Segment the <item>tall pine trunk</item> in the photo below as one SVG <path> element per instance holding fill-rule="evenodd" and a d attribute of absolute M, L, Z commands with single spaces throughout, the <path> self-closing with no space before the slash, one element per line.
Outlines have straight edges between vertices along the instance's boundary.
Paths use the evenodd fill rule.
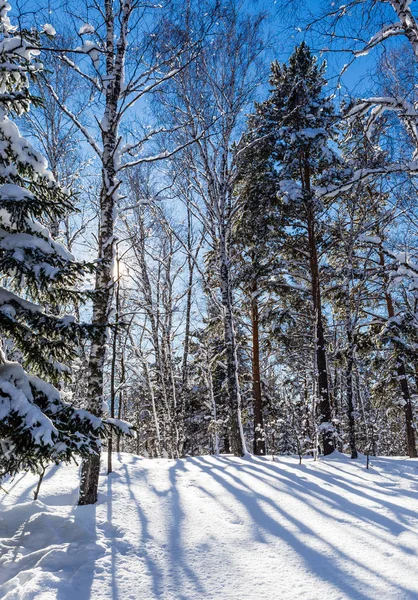
<path fill-rule="evenodd" d="M 349 340 L 348 339 L 349 347 L 349 354 L 347 358 L 347 363 L 345 375 L 346 385 L 347 407 L 349 431 L 349 442 L 352 459 L 358 459 L 358 454 L 356 446 L 355 425 L 354 413 L 353 390 L 353 371 L 354 361 Z"/>
<path fill-rule="evenodd" d="M 328 455 L 332 453 L 334 449 L 332 433 L 332 418 L 328 378 L 326 348 L 323 323 L 319 269 L 316 235 L 315 229 L 316 223 L 313 202 L 311 195 L 310 171 L 308 163 L 308 157 L 305 157 L 305 163 L 303 171 L 303 188 L 308 197 L 308 201 L 306 209 L 307 213 L 307 222 L 310 270 L 313 307 L 315 318 L 315 349 L 318 404 L 322 434 L 322 438 L 324 455 Z"/>

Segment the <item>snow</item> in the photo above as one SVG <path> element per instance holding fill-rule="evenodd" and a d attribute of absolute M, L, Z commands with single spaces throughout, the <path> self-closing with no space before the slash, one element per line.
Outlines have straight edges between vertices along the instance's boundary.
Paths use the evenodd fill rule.
<path fill-rule="evenodd" d="M 52 446 L 54 444 L 53 439 L 58 433 L 52 422 L 31 400 L 32 395 L 29 390 L 29 394 L 25 393 L 24 380 L 19 380 L 11 382 L 5 379 L 7 375 L 2 364 L 0 375 L 0 419 L 5 420 L 10 418 L 11 413 L 15 413 L 23 418 L 25 427 L 30 431 L 31 436 L 37 445 L 43 444 Z M 3 440 L 7 445 L 10 440 Z M 6 452 L 2 448 L 2 452 Z"/>
<path fill-rule="evenodd" d="M 365 234 L 360 234 L 358 237 L 359 241 L 361 241 L 378 245 L 382 243 L 382 239 L 378 236 L 367 235 Z"/>
<path fill-rule="evenodd" d="M 10 18 L 9 20 L 8 13 L 11 9 L 11 5 L 3 0 L 0 4 L 0 20 L 2 24 L 3 30 L 6 33 L 11 33 L 15 31 L 16 27 L 11 25 Z"/>
<path fill-rule="evenodd" d="M 291 140 L 293 137 L 302 138 L 313 139 L 319 136 L 322 136 L 327 137 L 327 133 L 326 129 L 322 128 L 306 128 L 299 130 L 293 134 L 292 133 Z"/>
<path fill-rule="evenodd" d="M 84 40 L 83 46 L 75 48 L 75 51 L 83 52 L 89 55 L 95 67 L 97 68 L 99 64 L 100 50 L 99 46 L 94 42 L 90 40 Z"/>
<path fill-rule="evenodd" d="M 99 503 L 94 506 L 76 507 L 78 470 L 76 466 L 53 466 L 46 473 L 37 503 L 31 499 L 38 478 L 28 473 L 2 485 L 10 492 L 0 498 L 0 597 L 5 600 L 93 599 L 238 600 L 261 598 L 268 600 L 321 600 L 416 599 L 418 595 L 416 568 L 418 549 L 418 460 L 395 458 L 371 458 L 371 469 L 366 470 L 364 457 L 355 462 L 335 452 L 331 457 L 314 463 L 311 458 L 299 466 L 296 457 L 238 459 L 229 456 L 150 460 L 127 454 L 114 455 L 114 473 L 107 478 L 103 467 L 100 483 Z"/>
<path fill-rule="evenodd" d="M 47 23 L 43 25 L 43 31 L 48 35 L 52 37 L 56 36 L 56 31 L 54 27 L 50 24 Z"/>
<path fill-rule="evenodd" d="M 403 33 L 403 26 L 401 22 L 397 22 L 385 26 L 379 31 L 370 39 L 368 43 L 362 50 L 354 52 L 354 56 L 358 57 L 367 55 L 371 49 L 382 42 L 386 39 Z"/>
<path fill-rule="evenodd" d="M 131 429 L 133 428 L 131 424 L 126 422 L 119 419 L 109 417 L 105 419 L 105 422 L 118 428 L 125 435 L 133 435 L 135 438 L 135 431 Z"/>
<path fill-rule="evenodd" d="M 9 53 L 17 55 L 29 60 L 34 56 L 38 56 L 41 52 L 26 41 L 24 38 L 17 35 L 10 37 L 6 36 L 0 40 L 0 53 Z"/>
<path fill-rule="evenodd" d="M 34 200 L 34 196 L 30 191 L 15 184 L 9 183 L 0 185 L 0 194 L 1 198 L 8 200 L 21 201 L 29 199 L 30 200 Z"/>
<path fill-rule="evenodd" d="M 61 395 L 59 391 L 51 384 L 32 374 L 26 374 L 28 381 L 37 391 L 42 393 L 48 400 L 48 402 L 52 404 L 59 401 L 61 399 Z M 54 363 L 54 367 L 55 365 L 58 363 Z"/>
<path fill-rule="evenodd" d="M 279 182 L 280 192 L 291 201 L 295 201 L 299 200 L 303 197 L 303 193 L 301 187 L 294 180 L 290 179 L 284 179 Z"/>
<path fill-rule="evenodd" d="M 79 30 L 79 35 L 92 34 L 95 32 L 95 28 L 91 24 L 85 23 L 87 24 L 82 25 Z"/>
<path fill-rule="evenodd" d="M 67 251 L 65 247 L 60 243 L 55 241 L 50 238 L 46 240 L 31 234 L 19 232 L 17 233 L 9 233 L 1 229 L 0 230 L 0 248 L 6 250 L 15 250 L 15 257 L 21 257 L 22 260 L 26 260 L 23 251 L 24 250 L 36 249 L 41 251 L 45 254 L 51 254 L 58 253 L 66 260 L 70 261 L 74 259 L 73 255 Z M 17 253 L 20 249 L 20 254 Z"/>
<path fill-rule="evenodd" d="M 33 168 L 35 181 L 45 180 L 53 183 L 53 174 L 49 171 L 47 160 L 33 148 L 29 141 L 22 137 L 16 124 L 7 117 L 4 112 L 0 111 L 0 129 L 3 137 L 8 143 L 0 142 L 0 157 L 4 158 L 6 166 L 2 166 L 1 173 L 5 178 L 16 173 L 8 173 L 7 169 L 17 168 L 11 162 L 7 154 L 7 149 L 16 156 L 16 161 L 18 161 L 23 165 L 27 165 Z M 9 187 L 6 192 L 10 193 L 13 189 Z M 28 193 L 25 189 L 25 195 L 28 196 Z"/>
<path fill-rule="evenodd" d="M 42 310 L 40 306 L 28 301 L 21 298 L 12 292 L 0 286 L 0 306 L 8 304 L 11 302 L 16 302 L 22 309 L 33 313 L 42 312 Z"/>

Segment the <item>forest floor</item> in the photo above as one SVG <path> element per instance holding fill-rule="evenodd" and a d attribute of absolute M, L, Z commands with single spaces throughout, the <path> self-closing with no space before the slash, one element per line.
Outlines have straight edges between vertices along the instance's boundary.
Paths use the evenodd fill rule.
<path fill-rule="evenodd" d="M 114 455 L 114 474 L 106 477 L 103 458 L 99 501 L 96 506 L 77 507 L 77 467 L 51 467 L 45 477 L 38 502 L 31 500 L 37 478 L 27 473 L 4 485 L 9 494 L 0 493 L 0 598 L 10 600 L 206 600 L 219 600 L 368 599 L 397 600 L 418 599 L 418 460 L 391 458 L 372 458 L 370 470 L 366 470 L 364 459 L 354 461 L 336 452 L 331 457 L 314 462 L 308 458 L 300 467 L 295 457 L 278 457 L 274 462 L 270 459 L 203 456 L 181 460 L 150 460 L 127 454 Z"/>

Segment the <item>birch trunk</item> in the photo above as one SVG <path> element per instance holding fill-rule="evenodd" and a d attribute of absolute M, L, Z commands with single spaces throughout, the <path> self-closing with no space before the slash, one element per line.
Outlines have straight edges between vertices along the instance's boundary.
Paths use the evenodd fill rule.
<path fill-rule="evenodd" d="M 230 427 L 230 445 L 232 453 L 236 456 L 242 456 L 247 453 L 241 418 L 241 398 L 238 369 L 238 362 L 232 302 L 232 297 L 228 253 L 228 248 L 225 234 L 222 230 L 220 240 L 220 279 L 223 314 L 224 337 L 226 358 L 227 358 L 227 378 L 229 409 Z"/>
<path fill-rule="evenodd" d="M 264 432 L 264 427 L 262 407 L 261 373 L 260 366 L 259 328 L 259 317 L 258 300 L 256 295 L 257 291 L 257 282 L 255 279 L 252 286 L 251 309 L 252 335 L 252 368 L 253 390 L 254 431 L 254 455 L 265 455 L 266 451 Z"/>
<path fill-rule="evenodd" d="M 115 246 L 114 229 L 118 184 L 116 158 L 118 146 L 118 101 L 120 96 L 126 45 L 127 28 L 130 11 L 130 0 L 125 1 L 120 34 L 116 51 L 114 47 L 115 29 L 115 19 L 112 0 L 105 0 L 106 50 L 106 73 L 108 81 L 105 93 L 105 106 L 104 117 L 100 125 L 103 145 L 102 160 L 102 184 L 100 198 L 100 218 L 98 242 L 98 260 L 96 276 L 92 324 L 101 325 L 101 329 L 91 348 L 88 367 L 89 379 L 87 394 L 88 409 L 96 416 L 101 416 L 104 399 L 104 368 L 108 333 L 107 324 L 109 319 L 113 295 L 113 277 Z M 79 498 L 79 505 L 94 504 L 97 500 L 100 465 L 100 455 L 93 455 L 82 462 Z"/>
<path fill-rule="evenodd" d="M 189 380 L 188 358 L 189 354 L 192 299 L 194 272 L 194 263 L 192 259 L 192 254 L 193 250 L 192 243 L 192 221 L 190 207 L 188 204 L 187 209 L 187 254 L 188 276 L 188 283 L 186 304 L 185 325 L 183 353 L 182 360 L 182 379 L 178 410 L 179 420 L 179 445 L 178 450 L 179 456 L 183 456 L 185 442 L 184 423 L 186 404 L 186 396 L 188 392 Z"/>

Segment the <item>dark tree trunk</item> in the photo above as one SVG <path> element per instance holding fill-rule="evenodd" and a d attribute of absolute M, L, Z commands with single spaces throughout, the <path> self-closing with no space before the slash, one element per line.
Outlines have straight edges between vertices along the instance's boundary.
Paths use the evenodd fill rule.
<path fill-rule="evenodd" d="M 417 458 L 417 453 L 415 435 L 414 423 L 412 405 L 410 392 L 406 372 L 404 361 L 397 357 L 397 370 L 398 378 L 404 402 L 404 408 L 406 424 L 407 447 L 409 456 L 411 458 Z"/>
<path fill-rule="evenodd" d="M 331 428 L 332 424 L 331 405 L 329 394 L 328 381 L 327 359 L 321 301 L 321 291 L 319 281 L 319 276 L 318 255 L 316 246 L 315 231 L 315 219 L 312 208 L 308 206 L 308 228 L 309 250 L 309 258 L 312 286 L 312 293 L 313 307 L 316 321 L 315 328 L 316 335 L 315 346 L 315 351 L 317 375 L 318 395 L 319 402 L 318 405 L 321 422 L 323 427 L 322 440 L 325 456 L 334 451 L 334 446 Z"/>
<path fill-rule="evenodd" d="M 351 354 L 348 358 L 348 361 L 346 371 L 346 383 L 347 405 L 348 416 L 349 432 L 349 440 L 351 455 L 352 459 L 358 459 L 358 453 L 356 448 L 355 425 L 354 413 L 353 394 L 353 360 Z"/>
<path fill-rule="evenodd" d="M 322 436 L 324 455 L 328 455 L 332 453 L 334 449 L 333 438 L 331 429 L 332 425 L 332 416 L 328 380 L 326 348 L 323 323 L 319 274 L 319 269 L 315 228 L 315 216 L 311 196 L 310 172 L 308 162 L 308 157 L 304 157 L 305 163 L 303 171 L 303 188 L 308 197 L 306 209 L 308 235 L 309 255 L 313 306 L 316 322 L 315 329 L 316 335 L 315 346 L 315 350 L 317 374 L 317 383 L 318 405 L 320 416 L 320 421 L 323 429 Z"/>
<path fill-rule="evenodd" d="M 347 285 L 345 300 L 346 324 L 346 328 L 348 348 L 347 364 L 345 376 L 346 390 L 349 433 L 349 441 L 352 459 L 357 459 L 358 455 L 356 443 L 354 411 L 353 390 L 354 347 L 354 340 L 352 318 L 350 307 L 350 302 L 349 289 Z"/>
<path fill-rule="evenodd" d="M 255 455 L 265 455 L 266 449 L 264 435 L 264 428 L 262 406 L 262 395 L 261 384 L 260 361 L 259 334 L 259 319 L 258 300 L 256 295 L 257 289 L 257 282 L 255 279 L 252 287 L 251 310 L 252 332 L 252 368 L 253 390 L 254 431 L 254 442 L 253 446 Z"/>
<path fill-rule="evenodd" d="M 319 408 L 321 425 L 325 428 L 322 435 L 324 455 L 330 455 L 334 450 L 334 446 L 332 432 L 326 429 L 327 426 L 332 427 L 332 416 L 329 396 L 326 355 L 325 342 L 323 327 L 321 310 L 316 308 L 317 320 L 316 331 L 317 335 L 316 346 L 316 356 L 319 404 Z"/>
<path fill-rule="evenodd" d="M 33 491 L 34 496 L 34 500 L 35 502 L 38 498 L 39 493 L 40 489 L 45 473 L 45 468 L 43 468 L 40 474 L 39 478 L 38 483 L 34 492 Z"/>

